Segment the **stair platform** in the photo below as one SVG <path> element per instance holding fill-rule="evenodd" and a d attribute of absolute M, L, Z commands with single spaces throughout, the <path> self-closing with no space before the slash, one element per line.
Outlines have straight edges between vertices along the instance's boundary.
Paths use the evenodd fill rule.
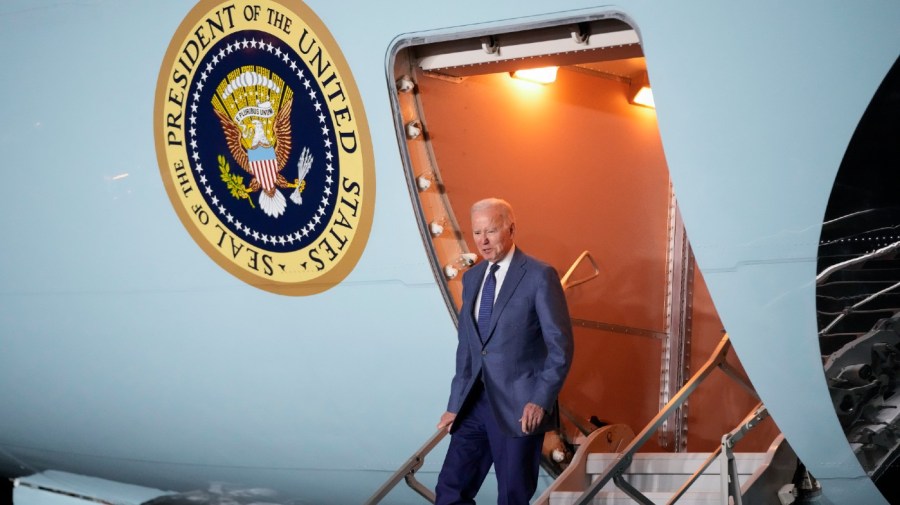
<path fill-rule="evenodd" d="M 625 480 L 640 491 L 655 504 L 666 504 L 674 494 L 702 465 L 708 457 L 709 453 L 636 453 L 630 466 L 623 475 Z M 717 459 L 700 476 L 690 489 L 677 501 L 679 505 L 721 504 L 721 462 Z M 766 453 L 735 453 L 735 459 L 741 484 L 745 483 L 766 460 Z M 609 482 L 597 494 L 591 503 L 595 505 L 634 505 L 635 501 L 615 486 L 614 482 Z M 588 455 L 587 472 L 593 482 L 614 462 L 618 455 L 614 453 L 595 453 Z M 558 491 L 550 494 L 550 505 L 572 505 L 582 493 L 573 491 Z"/>

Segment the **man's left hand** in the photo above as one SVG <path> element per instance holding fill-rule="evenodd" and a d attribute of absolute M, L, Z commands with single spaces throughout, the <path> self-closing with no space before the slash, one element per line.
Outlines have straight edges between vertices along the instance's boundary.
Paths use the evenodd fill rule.
<path fill-rule="evenodd" d="M 525 434 L 531 434 L 541 423 L 545 414 L 544 409 L 538 405 L 530 402 L 524 406 L 522 418 L 520 419 L 522 430 Z"/>

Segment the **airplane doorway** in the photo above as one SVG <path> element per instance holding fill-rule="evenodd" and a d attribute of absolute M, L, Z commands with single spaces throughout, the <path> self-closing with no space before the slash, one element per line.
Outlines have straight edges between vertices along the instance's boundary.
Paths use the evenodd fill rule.
<path fill-rule="evenodd" d="M 627 17 L 613 12 L 570 19 L 436 34 L 414 34 L 396 41 L 388 60 L 388 77 L 397 90 L 392 97 L 397 135 L 424 246 L 454 321 L 461 301 L 461 274 L 476 261 L 469 226 L 468 207 L 481 198 L 496 196 L 510 201 L 517 213 L 517 246 L 555 266 L 562 276 L 571 269 L 566 294 L 575 328 L 576 357 L 561 398 L 564 439 L 572 440 L 602 423 L 626 424 L 639 431 L 706 360 L 725 332 L 693 257 L 670 180 L 654 108 L 634 104 L 634 93 L 650 80 L 638 32 Z M 713 376 L 663 427 L 647 449 L 667 452 L 712 451 L 758 401 L 726 378 Z M 741 450 L 765 451 L 778 432 L 769 420 L 742 442 Z M 555 81 L 546 85 L 522 81 L 511 75 L 516 69 L 557 66 Z"/>

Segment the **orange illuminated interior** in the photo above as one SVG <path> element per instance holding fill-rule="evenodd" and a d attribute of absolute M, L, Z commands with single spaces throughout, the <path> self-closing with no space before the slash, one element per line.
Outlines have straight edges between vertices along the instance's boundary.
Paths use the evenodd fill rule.
<path fill-rule="evenodd" d="M 432 166 L 439 167 L 439 174 L 425 173 L 441 182 L 416 195 L 421 201 L 423 224 L 439 220 L 448 230 L 436 237 L 423 232 L 439 267 L 456 261 L 462 239 L 473 252 L 468 210 L 473 202 L 494 195 L 512 203 L 517 217 L 517 246 L 555 266 L 562 276 L 583 251 L 589 251 L 599 266 L 599 276 L 566 291 L 572 319 L 646 330 L 650 337 L 576 325 L 576 357 L 560 403 L 575 417 L 586 423 L 592 416 L 611 423 L 626 423 L 637 433 L 660 409 L 662 354 L 661 335 L 667 331 L 667 301 L 670 229 L 675 201 L 654 109 L 629 104 L 630 83 L 569 66 L 561 66 L 553 83 L 542 86 L 512 78 L 509 72 L 475 75 L 455 80 L 432 75 L 398 62 L 415 83 L 416 107 L 400 107 L 405 120 L 414 117 L 423 124 L 424 135 L 406 140 L 410 160 L 409 177 L 421 176 Z M 686 446 L 683 451 L 713 451 L 720 443 L 722 434 L 731 431 L 758 401 L 718 371 L 688 400 Z M 703 280 L 700 266 L 694 268 L 691 298 L 691 329 L 687 379 L 701 366 L 723 336 L 723 327 Z M 742 440 L 739 451 L 765 451 L 779 431 L 769 420 Z M 457 263 L 459 275 L 452 279 L 436 269 L 438 282 L 446 282 L 450 309 L 460 307 L 462 267 Z M 643 450 L 675 450 L 652 441 Z M 453 210 L 449 217 L 434 202 L 441 200 Z M 732 352 L 729 361 L 741 368 Z"/>

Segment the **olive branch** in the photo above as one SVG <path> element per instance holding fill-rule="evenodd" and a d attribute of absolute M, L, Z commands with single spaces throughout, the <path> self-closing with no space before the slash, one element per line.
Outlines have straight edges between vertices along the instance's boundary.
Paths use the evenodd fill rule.
<path fill-rule="evenodd" d="M 243 177 L 231 173 L 229 164 L 223 155 L 218 155 L 219 169 L 221 173 L 221 178 L 226 184 L 232 196 L 238 199 L 247 199 L 253 209 L 255 208 L 250 197 L 248 188 L 243 185 Z"/>

